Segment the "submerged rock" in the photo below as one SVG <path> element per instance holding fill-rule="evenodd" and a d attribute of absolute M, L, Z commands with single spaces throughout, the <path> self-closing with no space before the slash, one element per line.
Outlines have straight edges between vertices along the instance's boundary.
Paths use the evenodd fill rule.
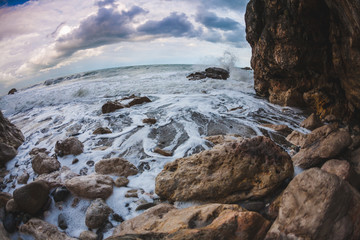
<path fill-rule="evenodd" d="M 43 174 L 50 173 L 56 171 L 60 168 L 60 163 L 56 158 L 48 156 L 46 153 L 39 152 L 39 153 L 32 157 L 32 167 L 35 173 L 40 174 L 38 175 Z"/>
<path fill-rule="evenodd" d="M 146 236 L 153 236 L 149 239 L 179 239 L 220 240 L 233 239 L 250 240 L 263 239 L 271 223 L 264 219 L 260 214 L 253 212 L 249 212 L 236 205 L 214 204 L 210 204 L 190 207 L 185 209 L 177 209 L 168 204 L 161 204 L 149 209 L 142 214 L 132 219 L 123 222 L 115 229 L 112 237 L 108 238 L 109 240 L 126 239 L 126 236 L 130 237 L 136 235 L 143 239 L 148 239 Z"/>
<path fill-rule="evenodd" d="M 87 227 L 91 229 L 95 229 L 99 228 L 103 226 L 107 220 L 109 216 L 113 211 L 101 198 L 98 198 L 93 201 L 86 211 L 86 215 L 85 222 Z"/>
<path fill-rule="evenodd" d="M 81 197 L 91 199 L 101 198 L 104 199 L 108 198 L 112 194 L 113 188 L 113 181 L 111 177 L 105 175 L 95 174 L 90 175 L 82 176 L 75 177 L 66 181 L 65 184 L 66 188 L 75 195 Z"/>
<path fill-rule="evenodd" d="M 77 240 L 74 238 L 72 238 L 68 236 L 64 233 L 60 232 L 57 227 L 53 225 L 42 220 L 35 218 L 31 218 L 27 223 L 20 226 L 20 232 L 26 234 L 32 235 L 36 240 Z"/>
<path fill-rule="evenodd" d="M 336 176 L 323 171 L 317 168 L 312 168 L 296 176 L 290 183 L 283 193 L 278 216 L 267 234 L 266 239 L 332 239 L 336 240 L 355 239 L 360 239 L 360 194 L 346 182 L 341 180 Z"/>
<path fill-rule="evenodd" d="M 173 201 L 197 201 L 230 203 L 252 198 L 259 198 L 264 196 L 276 189 L 285 179 L 292 177 L 293 173 L 293 168 L 291 160 L 288 154 L 268 138 L 260 136 L 251 139 L 229 142 L 222 145 L 216 145 L 213 149 L 207 150 L 189 157 L 177 159 L 173 162 L 166 164 L 163 170 L 156 178 L 156 187 L 155 191 L 161 198 Z"/>
<path fill-rule="evenodd" d="M 30 214 L 34 215 L 40 211 L 46 204 L 49 198 L 49 188 L 48 184 L 44 181 L 36 181 L 28 184 L 17 189 L 13 192 L 13 197 L 15 202 L 19 207 L 22 210 Z"/>
<path fill-rule="evenodd" d="M 108 128 L 107 127 L 103 128 L 105 127 L 101 127 L 97 128 L 96 130 L 94 130 L 93 134 L 97 135 L 98 134 L 109 134 L 113 132 Z"/>
<path fill-rule="evenodd" d="M 122 158 L 113 158 L 111 159 L 103 159 L 99 161 L 95 164 L 95 172 L 101 174 L 107 174 L 127 177 L 132 175 L 136 175 L 138 172 L 137 168 L 131 163 L 128 161 Z"/>
<path fill-rule="evenodd" d="M 104 114 L 113 112 L 119 109 L 125 108 L 126 107 L 122 104 L 116 101 L 112 102 L 114 101 L 109 101 L 103 105 L 102 108 L 102 113 Z"/>
<path fill-rule="evenodd" d="M 73 137 L 71 137 L 61 141 L 57 141 L 55 147 L 55 151 L 58 156 L 71 155 L 78 155 L 82 153 L 83 151 L 84 146 L 82 142 L 80 142 L 77 138 Z"/>

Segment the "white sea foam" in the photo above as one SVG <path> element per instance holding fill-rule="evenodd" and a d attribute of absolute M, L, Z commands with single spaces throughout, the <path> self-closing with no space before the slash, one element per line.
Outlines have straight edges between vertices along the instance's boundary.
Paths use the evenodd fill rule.
<path fill-rule="evenodd" d="M 189 81 L 185 76 L 196 70 L 202 70 L 207 66 L 173 65 L 161 65 L 157 66 L 141 66 L 103 70 L 64 78 L 56 81 L 48 81 L 46 85 L 40 85 L 0 98 L 0 107 L 6 116 L 20 128 L 26 137 L 26 141 L 19 149 L 19 154 L 6 165 L 12 171 L 6 178 L 20 174 L 25 170 L 30 173 L 30 182 L 36 177 L 31 167 L 29 152 L 35 147 L 48 149 L 53 155 L 56 141 L 64 139 L 69 136 L 74 135 L 84 143 L 85 152 L 78 156 L 79 163 L 71 164 L 74 156 L 59 157 L 62 166 L 67 166 L 78 174 L 83 167 L 88 168 L 88 174 L 94 172 L 94 168 L 85 163 L 91 160 L 95 162 L 105 158 L 122 156 L 137 166 L 146 166 L 142 172 L 129 178 L 130 182 L 127 188 L 114 188 L 114 194 L 107 199 L 107 204 L 126 220 L 142 212 L 134 211 L 140 198 L 150 202 L 154 198 L 155 178 L 167 162 L 207 149 L 212 145 L 202 137 L 218 134 L 237 134 L 248 137 L 265 134 L 282 144 L 277 133 L 261 126 L 263 123 L 284 124 L 295 130 L 304 131 L 297 125 L 304 118 L 300 110 L 272 105 L 265 100 L 256 96 L 253 87 L 252 72 L 235 68 L 231 68 L 231 76 L 227 81 L 208 79 L 197 81 Z M 61 212 L 67 217 L 69 227 L 65 232 L 71 236 L 78 237 L 81 231 L 86 230 L 85 221 L 85 211 L 90 202 L 82 199 L 78 207 L 71 208 L 71 199 L 63 204 L 61 211 L 53 204 L 44 219 L 57 226 L 57 216 Z M 101 114 L 101 107 L 106 101 L 119 99 L 132 94 L 148 96 L 152 102 L 123 109 L 107 114 Z M 92 135 L 93 131 L 100 126 L 110 128 L 113 133 L 105 135 Z M 157 146 L 173 152 L 173 157 L 165 157 L 153 152 Z M 144 193 L 139 192 L 139 198 L 125 198 L 126 191 L 132 189 L 143 189 Z M 152 126 L 141 122 L 145 118 L 155 118 L 158 122 Z M 178 206 L 187 206 L 195 203 L 177 203 Z M 4 191 L 13 192 L 10 184 Z M 106 149 L 98 149 L 106 145 Z M 109 236 L 111 231 L 104 235 Z"/>

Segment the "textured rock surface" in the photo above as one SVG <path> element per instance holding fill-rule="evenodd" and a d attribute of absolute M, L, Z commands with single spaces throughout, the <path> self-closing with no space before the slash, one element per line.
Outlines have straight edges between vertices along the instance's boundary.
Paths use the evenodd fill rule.
<path fill-rule="evenodd" d="M 341 179 L 347 181 L 353 186 L 357 189 L 359 188 L 360 184 L 360 177 L 355 171 L 349 162 L 345 160 L 341 160 L 334 159 L 327 161 L 321 168 L 321 170 L 328 172 L 337 176 Z"/>
<path fill-rule="evenodd" d="M 25 139 L 23 135 L 19 129 L 7 119 L 3 116 L 2 112 L 0 110 L 0 166 L 4 165 L 5 163 L 13 158 L 17 155 L 17 153 L 16 149 L 23 143 Z"/>
<path fill-rule="evenodd" d="M 309 134 L 308 134 L 302 149 L 298 153 L 292 157 L 293 162 L 295 166 L 299 166 L 306 169 L 321 164 L 325 161 L 330 159 L 335 158 L 349 146 L 352 142 L 351 137 L 349 133 L 346 129 L 338 129 L 336 125 L 332 124 L 333 125 L 326 125 L 315 130 Z"/>
<path fill-rule="evenodd" d="M 21 225 L 20 230 L 21 233 L 32 235 L 36 240 L 77 240 L 74 238 L 72 238 L 68 236 L 64 233 L 60 232 L 57 227 L 42 220 L 34 218 L 32 218 L 25 224 Z"/>
<path fill-rule="evenodd" d="M 103 114 L 108 113 L 114 112 L 115 111 L 119 109 L 121 109 L 125 107 L 124 105 L 116 101 L 112 102 L 114 101 L 109 101 L 103 105 L 102 108 L 102 112 Z"/>
<path fill-rule="evenodd" d="M 286 105 L 301 105 L 305 102 L 315 110 L 322 117 L 331 114 L 339 116 L 346 115 L 360 109 L 360 64 L 358 60 L 360 56 L 360 2 L 353 0 L 340 1 L 330 0 L 305 1 L 301 0 L 288 1 L 284 0 L 275 1 L 251 0 L 247 6 L 246 17 L 246 37 L 252 48 L 252 54 L 251 65 L 254 70 L 255 84 L 255 89 L 258 94 L 268 97 L 271 102 Z"/>
<path fill-rule="evenodd" d="M 109 129 L 110 128 L 104 127 L 106 128 L 102 127 L 97 128 L 96 130 L 94 130 L 93 134 L 109 134 L 113 132 Z"/>
<path fill-rule="evenodd" d="M 90 199 L 102 198 L 105 199 L 109 197 L 112 193 L 113 189 L 113 181 L 111 177 L 104 175 L 94 174 L 82 176 L 71 178 L 73 179 L 66 180 L 65 185 L 67 189 L 77 196 Z"/>
<path fill-rule="evenodd" d="M 25 170 L 22 175 L 21 173 L 21 175 L 17 177 L 17 182 L 20 184 L 26 184 L 29 179 L 30 176 L 29 173 L 28 174 Z"/>
<path fill-rule="evenodd" d="M 78 155 L 82 153 L 83 151 L 84 146 L 83 145 L 78 139 L 74 137 L 72 137 L 65 139 L 66 140 L 56 142 L 55 149 L 56 154 L 60 156 L 68 155 L 72 154 L 73 155 Z"/>
<path fill-rule="evenodd" d="M 39 153 L 32 158 L 32 167 L 35 173 L 40 174 L 50 173 L 56 171 L 60 168 L 60 163 L 56 158 L 48 156 L 46 153 L 39 152 Z"/>
<path fill-rule="evenodd" d="M 191 207 L 184 209 L 177 209 L 168 204 L 160 204 L 146 211 L 142 214 L 121 224 L 114 230 L 114 235 L 108 239 L 114 240 L 119 239 L 126 239 L 120 237 L 125 235 L 152 236 L 158 239 L 210 239 L 262 239 L 265 235 L 270 223 L 259 214 L 254 212 L 249 212 L 235 205 L 211 204 Z M 139 238 L 142 239 L 149 239 L 147 238 Z"/>
<path fill-rule="evenodd" d="M 309 117 L 300 123 L 300 126 L 306 128 L 310 130 L 313 130 L 317 128 L 322 126 L 323 125 L 320 119 L 316 114 L 312 113 Z"/>
<path fill-rule="evenodd" d="M 22 210 L 26 212 L 31 214 L 35 214 L 39 212 L 46 203 L 48 200 L 49 191 L 49 187 L 46 182 L 42 181 L 36 181 L 28 184 L 17 189 L 13 192 L 13 197 L 15 202 L 19 207 Z"/>
<path fill-rule="evenodd" d="M 218 79 L 226 80 L 230 76 L 228 71 L 224 69 L 215 67 L 211 67 L 206 69 L 202 72 L 196 72 L 189 75 L 186 77 L 190 80 L 199 80 L 207 78 Z"/>
<path fill-rule="evenodd" d="M 101 198 L 98 198 L 93 201 L 86 211 L 86 215 L 85 222 L 86 226 L 91 229 L 95 229 L 99 228 L 104 225 L 108 218 L 112 210 Z"/>
<path fill-rule="evenodd" d="M 98 238 L 97 234 L 90 231 L 85 231 L 81 233 L 79 237 L 79 240 L 96 240 L 98 239 L 97 236 Z"/>
<path fill-rule="evenodd" d="M 38 180 L 42 180 L 46 182 L 51 187 L 49 188 L 54 188 L 59 186 L 63 186 L 65 183 L 65 181 L 74 177 L 79 176 L 79 175 L 71 171 L 69 167 L 64 166 L 58 171 L 56 171 L 49 174 L 42 174 L 35 179 Z"/>
<path fill-rule="evenodd" d="M 335 240 L 356 239 L 360 239 L 360 194 L 346 182 L 336 176 L 323 171 L 317 168 L 312 168 L 296 176 L 290 183 L 283 193 L 278 216 L 268 233 L 266 239 L 331 239 Z"/>
<path fill-rule="evenodd" d="M 255 137 L 241 141 L 235 141 L 226 143 L 222 145 L 216 145 L 213 149 L 207 150 L 189 157 L 177 159 L 173 162 L 166 164 L 163 170 L 156 178 L 156 193 L 162 198 L 174 201 L 189 201 L 194 200 L 208 202 L 215 202 L 231 203 L 250 198 L 258 198 L 264 196 L 276 188 L 286 179 L 293 176 L 293 167 L 289 155 L 269 139 L 265 137 Z"/>
<path fill-rule="evenodd" d="M 286 137 L 286 140 L 293 144 L 294 145 L 302 147 L 305 144 L 306 138 L 307 137 L 306 134 L 304 134 L 295 130 L 293 132 Z"/>
<path fill-rule="evenodd" d="M 138 172 L 137 168 L 131 163 L 128 161 L 122 158 L 113 158 L 111 159 L 103 159 L 99 161 L 95 164 L 95 172 L 101 174 L 108 174 L 127 177 L 132 175 L 136 175 Z"/>

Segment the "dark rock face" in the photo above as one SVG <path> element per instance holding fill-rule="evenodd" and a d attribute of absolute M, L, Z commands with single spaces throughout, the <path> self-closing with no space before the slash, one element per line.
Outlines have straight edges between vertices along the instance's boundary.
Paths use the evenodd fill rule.
<path fill-rule="evenodd" d="M 0 110 L 0 166 L 5 164 L 5 163 L 13 158 L 17 155 L 17 153 L 16 149 L 23 143 L 25 139 L 23 135 L 20 130 L 7 119 L 3 116 L 2 112 Z"/>
<path fill-rule="evenodd" d="M 17 89 L 16 88 L 12 88 L 8 93 L 8 95 L 11 95 L 16 93 L 17 91 Z"/>
<path fill-rule="evenodd" d="M 329 0 L 300 0 L 288 1 L 284 0 L 274 1 L 251 0 L 247 6 L 246 17 L 246 26 L 247 40 L 252 48 L 252 56 L 251 65 L 254 70 L 255 84 L 255 89 L 258 94 L 269 98 L 271 102 L 284 105 L 299 106 L 305 103 L 313 108 L 321 118 L 329 114 L 340 116 L 350 115 L 360 109 L 360 62 L 354 59 L 360 59 L 360 2 L 352 0 L 339 1 Z"/>
<path fill-rule="evenodd" d="M 211 67 L 211 68 L 204 69 L 206 70 L 202 72 L 196 72 L 189 75 L 186 77 L 190 80 L 199 80 L 207 78 L 218 79 L 226 80 L 230 76 L 228 71 L 224 69 L 215 67 Z"/>

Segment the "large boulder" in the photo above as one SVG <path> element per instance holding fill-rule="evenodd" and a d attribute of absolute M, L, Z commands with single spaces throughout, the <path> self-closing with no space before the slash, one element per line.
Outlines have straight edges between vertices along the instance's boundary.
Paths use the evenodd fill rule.
<path fill-rule="evenodd" d="M 290 183 L 283 193 L 278 216 L 267 234 L 266 239 L 326 239 L 333 240 L 360 239 L 360 194 L 346 182 L 334 175 L 323 171 L 317 168 L 312 168 L 296 176 Z"/>
<path fill-rule="evenodd" d="M 42 220 L 35 218 L 31 218 L 27 223 L 20 226 L 20 232 L 26 234 L 32 235 L 36 240 L 77 240 L 74 238 L 72 238 L 68 236 L 64 233 L 59 231 L 57 227 L 53 225 Z"/>
<path fill-rule="evenodd" d="M 78 140 L 78 139 L 74 137 L 70 137 L 62 141 L 57 141 L 55 147 L 55 151 L 58 156 L 70 155 L 70 154 L 74 155 L 78 155 L 82 153 L 84 148 L 83 143 Z"/>
<path fill-rule="evenodd" d="M 60 170 L 53 172 L 49 174 L 42 174 L 37 177 L 36 180 L 42 180 L 46 182 L 50 187 L 51 188 L 53 188 L 65 185 L 65 181 L 74 177 L 79 176 L 79 174 L 72 172 L 69 167 L 63 166 Z"/>
<path fill-rule="evenodd" d="M 212 67 L 205 69 L 205 71 L 200 72 L 196 72 L 189 75 L 186 77 L 190 80 L 200 80 L 206 78 L 219 79 L 226 80 L 230 76 L 228 71 L 222 68 L 215 67 Z"/>
<path fill-rule="evenodd" d="M 320 119 L 316 114 L 312 113 L 309 117 L 300 123 L 300 126 L 310 130 L 313 130 L 322 126 L 323 125 Z"/>
<path fill-rule="evenodd" d="M 13 197 L 15 202 L 21 210 L 33 215 L 37 214 L 43 207 L 47 202 L 49 198 L 49 187 L 46 182 L 42 181 L 35 181 L 21 187 L 17 189 L 13 192 Z"/>
<path fill-rule="evenodd" d="M 127 177 L 132 175 L 136 175 L 138 172 L 137 168 L 131 163 L 128 161 L 122 158 L 113 158 L 111 159 L 103 159 L 99 161 L 95 164 L 95 172 L 101 174 L 108 174 Z"/>
<path fill-rule="evenodd" d="M 236 205 L 214 204 L 210 204 L 190 207 L 185 209 L 177 209 L 168 204 L 160 204 L 146 211 L 142 214 L 132 219 L 126 221 L 122 223 L 115 229 L 112 237 L 107 240 L 127 239 L 122 237 L 137 235 L 142 239 L 148 239 L 143 236 L 153 236 L 153 239 L 195 239 L 204 240 L 237 239 L 241 240 L 252 239 L 263 239 L 270 225 L 269 221 L 265 220 L 260 214 L 253 212 L 249 212 Z"/>
<path fill-rule="evenodd" d="M 101 227 L 104 226 L 109 216 L 113 211 L 105 202 L 103 199 L 99 198 L 93 201 L 86 211 L 86 215 L 85 222 L 86 226 L 91 229 L 96 229 Z"/>
<path fill-rule="evenodd" d="M 315 130 L 311 133 L 307 135 L 305 142 L 302 148 L 292 159 L 295 166 L 299 166 L 306 169 L 316 166 L 324 162 L 329 159 L 335 158 L 347 148 L 352 142 L 351 136 L 346 129 L 338 129 L 335 123 L 330 125 L 326 125 Z"/>
<path fill-rule="evenodd" d="M 65 181 L 65 185 L 67 189 L 71 191 L 74 195 L 85 198 L 92 199 L 100 198 L 105 199 L 109 197 L 112 193 L 113 189 L 113 180 L 110 176 L 95 174 L 90 175 L 82 176 L 75 177 Z"/>
<path fill-rule="evenodd" d="M 46 153 L 40 152 L 32 158 L 32 167 L 35 173 L 39 174 L 50 173 L 56 171 L 60 168 L 60 163 L 56 158 L 48 156 Z"/>
<path fill-rule="evenodd" d="M 12 159 L 17 155 L 17 151 L 16 149 L 23 143 L 25 139 L 23 135 L 19 129 L 7 119 L 3 116 L 2 112 L 0 110 L 0 166 L 2 166 L 8 161 Z"/>
<path fill-rule="evenodd" d="M 261 136 L 250 139 L 246 139 L 239 141 L 227 142 L 221 145 L 216 145 L 213 149 L 207 150 L 189 157 L 177 159 L 173 162 L 166 164 L 163 170 L 156 178 L 156 192 L 161 198 L 173 201 L 195 201 L 231 203 L 251 198 L 259 198 L 264 196 L 276 189 L 284 180 L 293 176 L 293 166 L 290 158 L 287 153 L 268 138 Z"/>

